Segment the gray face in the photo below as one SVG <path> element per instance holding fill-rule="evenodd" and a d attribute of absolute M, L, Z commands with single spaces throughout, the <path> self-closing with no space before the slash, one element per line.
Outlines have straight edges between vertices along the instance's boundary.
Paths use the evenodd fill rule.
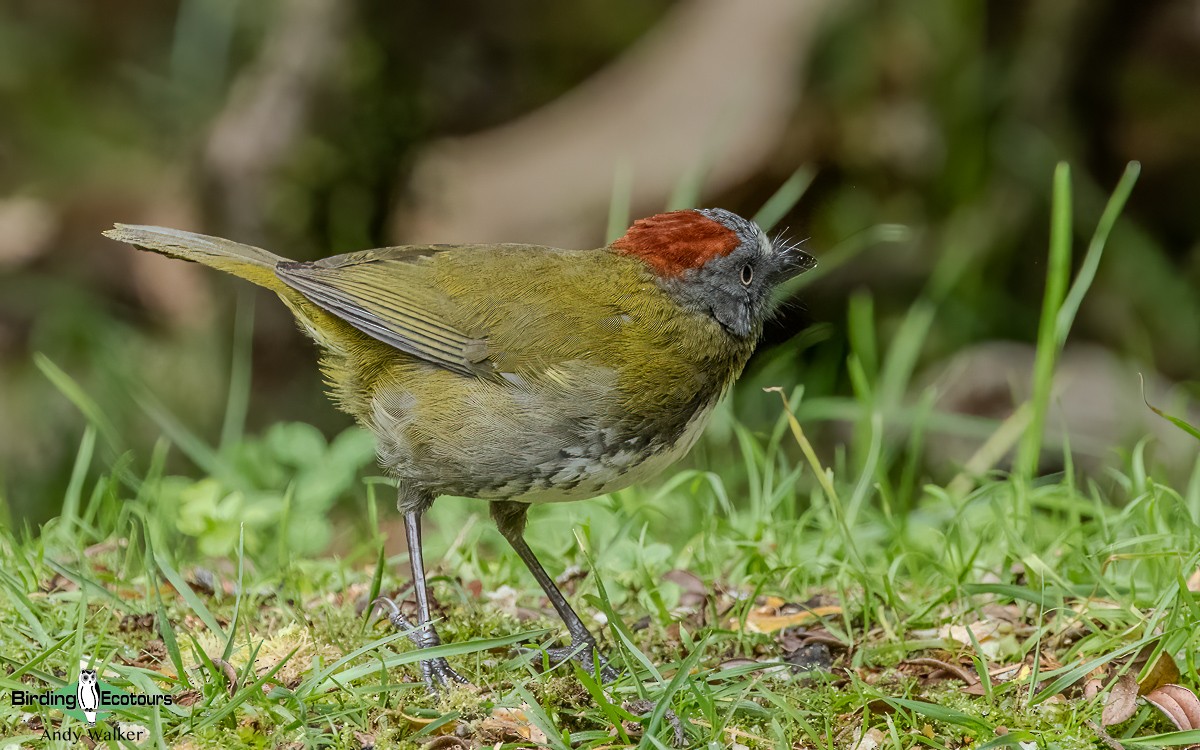
<path fill-rule="evenodd" d="M 699 268 L 691 269 L 669 282 L 670 290 L 686 308 L 709 313 L 730 335 L 740 338 L 758 338 L 771 306 L 771 293 L 779 283 L 812 268 L 816 263 L 813 257 L 793 246 L 774 247 L 766 235 L 755 223 L 723 209 L 699 209 L 698 212 L 734 231 L 740 240 L 739 246 L 727 255 L 715 257 Z"/>

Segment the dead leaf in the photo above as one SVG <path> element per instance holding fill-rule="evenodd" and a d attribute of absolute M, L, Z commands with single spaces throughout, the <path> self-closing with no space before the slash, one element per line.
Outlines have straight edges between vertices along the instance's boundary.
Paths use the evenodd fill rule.
<path fill-rule="evenodd" d="M 786 628 L 800 626 L 827 617 L 840 614 L 843 608 L 833 605 L 819 606 L 810 608 L 795 604 L 789 604 L 779 597 L 770 596 L 756 602 L 757 606 L 746 616 L 745 631 L 755 633 L 772 633 Z M 737 629 L 740 623 L 734 617 L 730 622 L 731 629 Z"/>
<path fill-rule="evenodd" d="M 217 658 L 211 658 L 212 665 L 221 671 L 227 683 L 227 689 L 231 698 L 236 694 L 238 687 L 238 682 L 237 671 L 233 665 L 223 659 Z"/>
<path fill-rule="evenodd" d="M 1181 731 L 1187 731 L 1200 729 L 1200 699 L 1189 689 L 1183 686 L 1175 684 L 1168 684 L 1160 687 L 1145 696 L 1146 700 L 1157 708 Z"/>
<path fill-rule="evenodd" d="M 1112 687 L 1108 695 L 1102 712 L 1101 725 L 1106 727 L 1126 721 L 1134 715 L 1137 706 L 1138 686 L 1132 670 L 1124 672 Z"/>
<path fill-rule="evenodd" d="M 859 730 L 856 730 L 856 739 L 852 746 L 852 750 L 875 750 L 885 742 L 886 738 L 882 731 L 877 728 L 870 728 L 864 733 L 859 734 Z"/>
<path fill-rule="evenodd" d="M 1200 593 L 1200 568 L 1197 568 L 1188 579 L 1186 585 L 1189 592 Z"/>
<path fill-rule="evenodd" d="M 426 738 L 421 742 L 421 746 L 427 750 L 471 750 L 472 745 L 465 740 L 456 736 L 446 735 L 442 735 L 436 737 Z"/>
<path fill-rule="evenodd" d="M 1144 696 L 1165 685 L 1179 682 L 1181 675 L 1179 668 L 1171 654 L 1164 651 L 1159 656 L 1153 665 L 1142 679 L 1138 681 L 1138 694 Z M 1137 673 L 1141 671 L 1140 667 L 1146 660 L 1139 657 L 1134 663 L 1134 667 L 1129 671 Z"/>
<path fill-rule="evenodd" d="M 156 627 L 156 615 L 152 613 L 138 615 L 130 614 L 123 616 L 118 625 L 119 632 L 130 632 L 138 630 L 154 630 Z"/>
<path fill-rule="evenodd" d="M 528 705 L 523 703 L 520 707 L 512 708 L 498 707 L 493 710 L 492 714 L 476 723 L 476 728 L 481 732 L 488 733 L 501 739 L 518 739 L 538 743 L 544 743 L 548 741 L 544 732 L 531 722 L 526 713 Z"/>
<path fill-rule="evenodd" d="M 979 620 L 966 625 L 945 625 L 938 630 L 938 636 L 943 640 L 967 647 L 972 646 L 972 633 L 976 642 L 978 642 L 983 653 L 989 659 L 994 658 L 998 652 L 1001 628 L 1000 621 L 992 620 Z"/>
<path fill-rule="evenodd" d="M 203 697 L 201 692 L 193 689 L 184 691 L 175 695 L 173 701 L 174 705 L 189 707 L 199 703 Z"/>
<path fill-rule="evenodd" d="M 41 583 L 39 586 L 40 591 L 48 594 L 52 593 L 76 591 L 80 587 L 73 581 L 63 576 L 59 573 L 55 573 L 49 581 Z"/>
<path fill-rule="evenodd" d="M 932 667 L 935 670 L 928 676 L 933 677 L 938 671 L 945 672 L 957 678 L 967 685 L 972 685 L 981 681 L 972 672 L 958 665 L 949 663 L 938 659 L 930 658 L 912 658 L 904 663 L 916 666 Z"/>

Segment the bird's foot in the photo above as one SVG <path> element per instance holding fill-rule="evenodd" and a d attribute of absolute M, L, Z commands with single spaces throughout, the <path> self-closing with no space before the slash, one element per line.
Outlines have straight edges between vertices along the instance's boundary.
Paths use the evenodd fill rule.
<path fill-rule="evenodd" d="M 687 738 L 681 721 L 672 709 L 667 707 L 662 717 L 672 726 L 674 747 L 684 747 L 687 743 Z M 643 716 L 647 716 L 654 711 L 658 704 L 654 701 L 643 699 L 635 699 L 624 703 L 621 707 L 630 712 Z"/>
<path fill-rule="evenodd" d="M 407 635 L 418 649 L 430 648 L 441 644 L 440 638 L 431 624 L 420 627 L 411 622 L 402 612 L 396 602 L 387 597 L 379 597 L 372 602 L 373 619 L 378 613 L 385 613 L 389 621 L 395 628 L 410 631 Z M 420 660 L 420 669 L 429 694 L 438 695 L 443 689 L 453 684 L 470 685 L 469 681 L 457 673 L 449 664 L 445 657 Z"/>
<path fill-rule="evenodd" d="M 440 657 L 435 659 L 423 660 L 419 663 L 428 691 L 432 694 L 439 694 L 444 689 L 454 684 L 463 685 L 469 685 L 468 680 L 456 672 L 449 664 L 446 658 Z"/>
<path fill-rule="evenodd" d="M 554 669 L 573 658 L 588 674 L 594 674 L 597 664 L 599 665 L 599 675 L 603 682 L 608 683 L 616 681 L 619 677 L 619 673 L 596 647 L 595 642 L 578 639 L 573 639 L 572 644 L 566 647 L 553 647 L 544 649 L 519 649 L 520 653 L 532 655 L 534 664 L 541 665 L 542 661 L 540 657 L 544 653 L 548 661 L 549 668 Z"/>

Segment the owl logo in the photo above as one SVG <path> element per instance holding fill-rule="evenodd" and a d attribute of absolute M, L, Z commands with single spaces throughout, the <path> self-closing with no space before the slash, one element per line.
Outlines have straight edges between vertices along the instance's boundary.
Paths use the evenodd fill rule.
<path fill-rule="evenodd" d="M 97 671 L 84 669 L 80 671 L 76 693 L 79 707 L 83 710 L 89 727 L 94 727 L 96 723 L 97 710 L 100 702 L 99 697 L 98 680 Z"/>

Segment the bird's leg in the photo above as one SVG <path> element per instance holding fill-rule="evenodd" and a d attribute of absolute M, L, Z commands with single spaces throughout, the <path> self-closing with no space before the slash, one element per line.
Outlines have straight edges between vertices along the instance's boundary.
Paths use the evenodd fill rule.
<path fill-rule="evenodd" d="M 412 573 L 418 608 L 417 628 L 410 637 L 419 648 L 428 648 L 440 645 L 441 641 L 431 622 L 429 600 L 423 561 L 421 529 L 421 516 L 424 509 L 408 509 L 403 512 Z M 438 689 L 451 683 L 467 683 L 466 679 L 455 672 L 444 657 L 420 661 L 422 674 L 430 692 L 435 694 Z M 382 597 L 373 604 L 388 610 L 389 619 L 396 628 L 412 628 L 411 624 L 392 600 Z M 400 502 L 403 510 L 405 499 L 402 488 Z"/>
<path fill-rule="evenodd" d="M 491 512 L 499 530 L 513 548 L 537 581 L 566 626 L 571 637 L 571 647 L 564 649 L 547 649 L 553 666 L 573 656 L 586 670 L 591 671 L 598 661 L 602 679 L 607 682 L 617 680 L 618 673 L 597 650 L 597 642 L 549 576 L 523 538 L 528 504 L 510 501 L 494 501 L 491 505 Z"/>

